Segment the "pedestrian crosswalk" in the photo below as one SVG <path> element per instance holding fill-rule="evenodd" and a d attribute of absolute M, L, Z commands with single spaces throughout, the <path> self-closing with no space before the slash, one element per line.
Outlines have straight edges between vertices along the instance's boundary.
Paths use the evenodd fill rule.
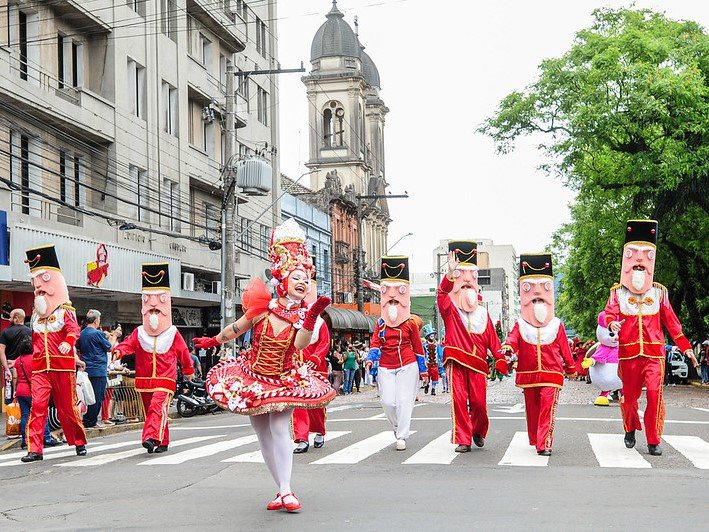
<path fill-rule="evenodd" d="M 294 464 L 312 466 L 347 466 L 366 462 L 396 464 L 408 467 L 431 465 L 446 466 L 458 464 L 477 465 L 492 465 L 506 468 L 521 467 L 554 467 L 568 465 L 568 456 L 585 457 L 587 465 L 594 465 L 602 468 L 641 469 L 669 467 L 667 460 L 679 460 L 688 468 L 709 470 L 709 442 L 697 436 L 683 435 L 663 435 L 665 454 L 662 458 L 651 457 L 643 452 L 645 446 L 639 443 L 635 449 L 626 449 L 620 433 L 578 433 L 583 441 L 575 440 L 573 444 L 565 444 L 567 461 L 557 451 L 550 457 L 537 455 L 535 448 L 529 445 L 527 433 L 519 431 L 506 435 L 498 434 L 482 449 L 476 449 L 464 458 L 454 451 L 450 430 L 444 432 L 427 430 L 424 434 L 413 431 L 405 452 L 393 452 L 395 440 L 392 430 L 361 434 L 348 430 L 327 432 L 325 447 L 294 457 Z M 165 467 L 200 461 L 232 465 L 263 462 L 256 434 L 230 435 L 223 433 L 177 438 L 171 442 L 168 453 L 148 456 L 138 442 L 133 440 L 114 442 L 90 442 L 88 457 L 76 457 L 74 448 L 58 447 L 45 449 L 43 463 L 64 468 L 88 468 L 123 462 L 133 466 Z M 0 467 L 29 467 L 18 460 L 25 451 L 0 454 Z"/>

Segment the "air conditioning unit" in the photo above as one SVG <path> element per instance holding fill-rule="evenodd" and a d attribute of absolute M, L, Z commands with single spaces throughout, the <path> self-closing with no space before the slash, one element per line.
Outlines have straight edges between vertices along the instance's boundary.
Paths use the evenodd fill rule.
<path fill-rule="evenodd" d="M 187 272 L 182 274 L 182 289 L 188 291 L 195 291 L 194 284 L 194 274 Z"/>
<path fill-rule="evenodd" d="M 354 301 L 353 293 L 351 292 L 345 292 L 344 294 L 343 292 L 343 297 L 344 303 L 348 304 L 352 304 Z"/>
<path fill-rule="evenodd" d="M 211 293 L 217 294 L 221 295 L 222 292 L 221 281 L 212 281 L 211 286 Z"/>

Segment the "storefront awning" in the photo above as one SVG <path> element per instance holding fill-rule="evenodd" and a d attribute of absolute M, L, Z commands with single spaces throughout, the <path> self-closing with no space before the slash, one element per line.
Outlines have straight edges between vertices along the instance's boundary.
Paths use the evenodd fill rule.
<path fill-rule="evenodd" d="M 345 330 L 373 332 L 379 316 L 367 315 L 355 310 L 330 306 L 324 312 L 323 316 L 331 330 Z"/>

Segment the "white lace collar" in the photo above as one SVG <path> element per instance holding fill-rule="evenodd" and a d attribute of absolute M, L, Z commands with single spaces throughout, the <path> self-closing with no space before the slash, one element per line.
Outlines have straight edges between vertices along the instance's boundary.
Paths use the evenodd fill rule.
<path fill-rule="evenodd" d="M 536 345 L 539 340 L 539 345 L 547 345 L 554 342 L 558 334 L 561 322 L 558 317 L 554 317 L 546 326 L 540 327 L 536 327 L 525 321 L 520 317 L 518 320 L 519 329 L 522 337 L 525 342 Z"/>
<path fill-rule="evenodd" d="M 154 351 L 155 353 L 162 354 L 170 350 L 174 342 L 174 339 L 177 333 L 177 329 L 174 325 L 167 329 L 167 330 L 156 336 L 148 334 L 142 325 L 138 327 L 138 337 L 141 347 L 146 351 L 151 353 Z"/>
<path fill-rule="evenodd" d="M 469 313 L 457 307 L 461 319 L 467 331 L 478 334 L 482 334 L 485 330 L 487 326 L 488 316 L 488 312 L 484 307 L 477 305 L 474 311 Z"/>

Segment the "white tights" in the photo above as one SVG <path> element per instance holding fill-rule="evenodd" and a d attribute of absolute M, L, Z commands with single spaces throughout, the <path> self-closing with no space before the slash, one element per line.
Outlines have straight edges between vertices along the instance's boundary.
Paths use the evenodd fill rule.
<path fill-rule="evenodd" d="M 256 433 L 264 460 L 274 480 L 278 486 L 280 495 L 291 493 L 290 482 L 291 478 L 293 455 L 293 446 L 290 428 L 292 409 L 281 412 L 274 412 L 260 415 L 250 416 L 250 421 Z"/>

